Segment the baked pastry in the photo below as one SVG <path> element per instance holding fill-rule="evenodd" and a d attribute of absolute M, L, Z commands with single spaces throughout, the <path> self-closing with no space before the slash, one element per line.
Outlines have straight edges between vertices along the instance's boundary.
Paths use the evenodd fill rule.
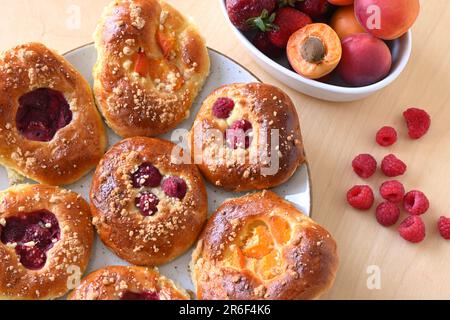
<path fill-rule="evenodd" d="M 194 122 L 191 134 L 193 156 L 194 160 L 207 180 L 213 184 L 228 190 L 237 191 L 259 190 L 274 187 L 287 181 L 301 164 L 305 162 L 305 158 L 298 116 L 295 108 L 290 98 L 278 88 L 270 85 L 258 83 L 234 84 L 221 87 L 212 92 L 205 100 Z"/>
<path fill-rule="evenodd" d="M 209 73 L 210 63 L 208 52 L 203 39 L 191 22 L 165 2 L 156 0 L 115 0 L 105 9 L 94 36 L 99 59 L 94 68 L 94 91 L 97 103 L 110 127 L 121 137 L 145 136 L 155 136 L 170 131 L 189 116 L 191 107 Z"/>
<path fill-rule="evenodd" d="M 185 290 L 176 286 L 173 281 L 159 274 L 158 270 L 153 268 L 139 267 L 111 266 L 95 271 L 84 278 L 79 287 L 74 290 L 68 297 L 69 300 L 188 300 L 191 298 Z"/>
<path fill-rule="evenodd" d="M 78 282 L 87 266 L 89 260 L 94 236 L 89 206 L 78 194 L 56 187 L 40 185 L 19 185 L 2 192 L 0 198 L 0 299 L 53 299 L 63 296 L 69 291 L 69 284 Z"/>
<path fill-rule="evenodd" d="M 79 179 L 98 163 L 105 150 L 106 144 L 105 132 L 101 117 L 96 108 L 89 85 L 79 73 L 61 56 L 39 43 L 31 43 L 18 46 L 1 54 L 0 59 L 0 143 L 0 163 L 26 177 L 45 184 L 56 185 L 69 184 Z"/>
<path fill-rule="evenodd" d="M 191 164 L 175 164 L 171 157 L 171 153 L 175 146 L 172 142 L 151 138 L 138 137 L 126 139 L 118 143 L 109 150 L 101 161 L 94 175 L 90 193 L 91 207 L 95 225 L 102 241 L 120 257 L 135 265 L 151 266 L 164 264 L 184 253 L 196 240 L 207 217 L 207 196 L 205 187 L 197 167 Z"/>
<path fill-rule="evenodd" d="M 304 215 L 291 204 L 283 200 L 269 190 L 258 193 L 226 201 L 217 210 L 207 223 L 192 258 L 192 278 L 197 291 L 198 298 L 207 300 L 216 299 L 246 300 L 255 299 L 282 300 L 315 299 L 330 288 L 335 278 L 338 265 L 337 247 L 335 241 L 326 230 Z"/>

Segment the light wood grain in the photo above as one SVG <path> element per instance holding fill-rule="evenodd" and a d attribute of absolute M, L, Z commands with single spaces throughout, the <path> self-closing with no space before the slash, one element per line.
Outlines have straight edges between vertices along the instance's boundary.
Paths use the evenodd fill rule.
<path fill-rule="evenodd" d="M 450 215 L 450 112 L 450 0 L 423 1 L 420 17 L 413 30 L 414 46 L 412 57 L 407 69 L 393 85 L 373 97 L 354 103 L 329 103 L 310 98 L 286 88 L 260 69 L 234 37 L 221 14 L 217 0 L 170 0 L 172 4 L 195 20 L 210 46 L 236 59 L 265 81 L 279 86 L 287 91 L 295 101 L 300 113 L 306 148 L 312 171 L 314 198 L 314 218 L 329 229 L 336 238 L 340 248 L 341 264 L 334 288 L 323 298 L 334 299 L 402 299 L 450 298 L 450 241 L 445 241 L 439 237 L 435 223 L 440 215 Z M 373 212 L 359 213 L 349 208 L 345 201 L 346 189 L 357 183 L 364 183 L 352 172 L 350 164 L 354 156 L 362 152 L 370 152 L 380 159 L 391 151 L 406 161 L 409 167 L 406 175 L 403 179 L 408 189 L 419 188 L 428 194 L 432 205 L 426 216 L 427 238 L 421 245 L 411 245 L 401 239 L 394 228 L 384 229 L 377 224 Z M 89 42 L 102 8 L 109 0 L 0 0 L 0 49 L 5 49 L 25 41 L 40 41 L 62 52 Z M 432 131 L 420 141 L 409 140 L 400 114 L 408 106 L 417 106 L 427 109 L 433 118 Z M 375 132 L 383 125 L 393 125 L 400 130 L 399 144 L 385 150 L 374 143 Z M 380 266 L 381 274 L 381 290 L 369 290 L 366 283 L 368 277 L 367 268 L 372 265 Z M 81 27 L 73 29 L 70 18 L 76 7 L 81 11 Z M 383 179 L 379 174 L 369 181 L 376 189 Z"/>

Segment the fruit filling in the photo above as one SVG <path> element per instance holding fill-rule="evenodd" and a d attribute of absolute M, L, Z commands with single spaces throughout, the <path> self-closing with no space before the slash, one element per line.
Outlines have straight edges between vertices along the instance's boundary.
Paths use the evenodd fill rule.
<path fill-rule="evenodd" d="M 222 97 L 217 99 L 213 106 L 212 112 L 214 116 L 220 119 L 227 119 L 230 115 L 234 108 L 235 104 L 233 100 L 229 98 Z"/>
<path fill-rule="evenodd" d="M 25 94 L 19 98 L 19 107 L 16 116 L 16 125 L 20 133 L 26 138 L 33 141 L 47 142 L 52 140 L 58 130 L 62 129 L 70 123 L 72 119 L 72 114 L 69 105 L 64 96 L 61 92 L 46 88 L 40 88 Z"/>
<path fill-rule="evenodd" d="M 229 263 L 240 268 L 246 268 L 254 272 L 262 278 L 266 280 L 271 279 L 279 275 L 283 272 L 282 250 L 279 246 L 285 245 L 291 239 L 292 231 L 288 222 L 284 219 L 278 216 L 272 216 L 266 221 L 257 220 L 251 222 L 245 226 L 241 235 L 235 244 L 231 245 L 227 257 Z"/>
<path fill-rule="evenodd" d="M 252 125 L 249 121 L 245 120 L 237 120 L 228 129 L 225 134 L 225 138 L 228 146 L 233 149 L 243 148 L 244 149 L 248 149 L 251 143 Z"/>
<path fill-rule="evenodd" d="M 166 195 L 170 197 L 177 198 L 181 201 L 185 196 L 187 192 L 187 185 L 185 181 L 181 178 L 177 177 L 170 177 L 166 179 L 165 179 L 162 184 L 162 188 Z"/>
<path fill-rule="evenodd" d="M 152 188 L 157 187 L 161 184 L 162 176 L 158 169 L 149 163 L 142 163 L 139 167 L 131 176 L 134 188 L 146 187 L 150 187 Z"/>
<path fill-rule="evenodd" d="M 155 194 L 145 191 L 147 192 L 142 192 L 137 198 L 136 196 L 135 203 L 136 207 L 138 208 L 142 215 L 146 217 L 154 215 L 158 210 L 159 199 L 158 198 Z"/>
<path fill-rule="evenodd" d="M 160 300 L 159 294 L 155 292 L 150 292 L 146 291 L 138 293 L 130 291 L 127 291 L 123 293 L 121 297 L 121 300 Z"/>
<path fill-rule="evenodd" d="M 16 253 L 20 256 L 20 262 L 26 268 L 32 270 L 38 270 L 44 267 L 47 259 L 47 253 L 60 238 L 60 229 L 58 221 L 53 213 L 44 210 L 34 212 L 13 217 L 6 218 L 6 224 L 1 230 L 1 242 L 6 245 L 15 249 Z"/>

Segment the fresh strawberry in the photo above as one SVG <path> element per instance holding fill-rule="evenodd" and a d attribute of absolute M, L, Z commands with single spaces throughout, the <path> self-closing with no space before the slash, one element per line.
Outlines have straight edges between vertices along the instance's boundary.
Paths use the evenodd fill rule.
<path fill-rule="evenodd" d="M 297 1 L 296 4 L 296 8 L 308 15 L 314 19 L 321 19 L 325 17 L 329 12 L 331 8 L 331 7 L 330 3 L 326 0 L 304 0 L 302 1 Z"/>
<path fill-rule="evenodd" d="M 279 57 L 281 55 L 282 51 L 281 49 L 273 45 L 268 38 L 267 33 L 262 32 L 258 32 L 255 36 L 252 41 L 253 43 L 261 52 L 270 57 L 273 58 Z"/>
<path fill-rule="evenodd" d="M 226 6 L 229 17 L 231 21 L 237 28 L 245 31 L 251 28 L 250 24 L 250 20 L 261 16 L 265 10 L 269 15 L 275 10 L 277 4 L 277 0 L 226 0 Z"/>
<path fill-rule="evenodd" d="M 280 48 L 285 49 L 287 45 L 288 41 L 290 37 L 293 33 L 307 25 L 313 23 L 310 17 L 304 13 L 300 11 L 290 7 L 284 7 L 279 9 L 276 13 L 276 17 L 274 21 L 275 28 L 268 33 L 269 40 L 276 46 Z"/>

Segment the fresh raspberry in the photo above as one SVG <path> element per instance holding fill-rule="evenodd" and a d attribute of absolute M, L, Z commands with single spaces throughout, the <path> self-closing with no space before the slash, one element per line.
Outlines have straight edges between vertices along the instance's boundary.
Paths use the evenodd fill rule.
<path fill-rule="evenodd" d="M 380 195 L 386 200 L 393 203 L 400 203 L 403 199 L 405 194 L 405 190 L 403 184 L 396 180 L 391 180 L 393 181 L 387 181 L 382 184 L 380 188 Z"/>
<path fill-rule="evenodd" d="M 418 243 L 424 240 L 426 234 L 425 229 L 425 225 L 422 220 L 419 216 L 409 216 L 401 223 L 398 229 L 399 233 L 401 237 L 410 242 L 414 243 Z"/>
<path fill-rule="evenodd" d="M 177 198 L 181 200 L 184 198 L 187 192 L 187 186 L 186 182 L 182 179 L 178 177 L 172 177 L 165 179 L 162 184 L 162 188 L 163 190 L 167 196 Z"/>
<path fill-rule="evenodd" d="M 377 143 L 381 146 L 385 147 L 393 145 L 397 140 L 397 133 L 395 129 L 391 127 L 387 126 L 383 126 L 377 133 L 376 138 Z"/>
<path fill-rule="evenodd" d="M 381 165 L 381 169 L 384 174 L 388 177 L 394 177 L 402 175 L 406 172 L 407 166 L 406 164 L 399 159 L 394 155 L 390 154 L 383 159 Z"/>
<path fill-rule="evenodd" d="M 367 210 L 371 208 L 374 202 L 374 195 L 372 190 L 369 186 L 365 185 L 357 185 L 350 189 L 347 194 L 347 201 L 353 208 L 361 210 Z"/>
<path fill-rule="evenodd" d="M 150 192 L 142 192 L 135 200 L 135 204 L 143 216 L 151 216 L 155 214 L 158 210 L 159 199 L 156 195 Z"/>
<path fill-rule="evenodd" d="M 235 104 L 233 100 L 229 98 L 223 97 L 221 97 L 216 100 L 213 106 L 212 111 L 213 115 L 218 118 L 223 119 L 225 119 L 229 117 L 234 108 Z"/>
<path fill-rule="evenodd" d="M 400 216 L 400 211 L 399 207 L 395 204 L 391 202 L 387 201 L 388 202 L 381 203 L 376 209 L 376 218 L 378 222 L 382 225 L 386 227 L 392 226 L 392 225 L 396 224 Z"/>
<path fill-rule="evenodd" d="M 425 135 L 428 131 L 430 127 L 431 123 L 431 119 L 429 115 L 426 111 L 416 108 L 408 108 L 403 114 L 407 124 L 409 136 L 413 139 L 418 139 Z"/>
<path fill-rule="evenodd" d="M 250 145 L 251 141 L 250 133 L 252 129 L 252 125 L 249 121 L 245 120 L 236 120 L 230 127 L 226 132 L 225 136 L 227 143 L 230 147 L 234 149 L 243 148 L 247 149 Z"/>
<path fill-rule="evenodd" d="M 377 163 L 374 157 L 368 154 L 359 154 L 352 162 L 352 166 L 356 174 L 362 178 L 366 179 L 372 176 L 375 172 L 377 167 Z"/>
<path fill-rule="evenodd" d="M 414 190 L 407 193 L 404 198 L 404 207 L 407 212 L 412 215 L 421 215 L 425 213 L 429 208 L 429 201 L 423 192 L 415 190 Z"/>
<path fill-rule="evenodd" d="M 133 188 L 148 187 L 153 187 L 151 188 L 157 187 L 161 184 L 162 176 L 159 171 L 156 167 L 149 163 L 142 163 L 139 167 L 132 175 Z"/>
<path fill-rule="evenodd" d="M 444 239 L 449 240 L 450 238 L 450 218 L 447 218 L 443 216 L 439 218 L 438 224 L 438 228 L 441 235 Z"/>

